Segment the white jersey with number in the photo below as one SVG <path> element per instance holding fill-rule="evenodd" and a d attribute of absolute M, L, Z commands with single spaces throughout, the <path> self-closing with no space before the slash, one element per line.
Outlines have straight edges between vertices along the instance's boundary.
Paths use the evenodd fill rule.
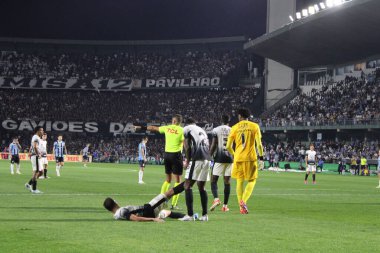
<path fill-rule="evenodd" d="M 190 140 L 190 144 L 189 146 L 191 154 L 191 160 L 193 161 L 197 161 L 210 160 L 209 146 L 209 142 L 207 134 L 202 128 L 193 124 L 194 125 L 189 125 L 185 127 L 184 128 L 184 137 L 189 140 Z"/>
<path fill-rule="evenodd" d="M 232 163 L 233 161 L 232 155 L 227 151 L 226 146 L 228 138 L 228 136 L 232 128 L 226 125 L 222 125 L 218 127 L 217 127 L 212 130 L 212 134 L 213 138 L 217 138 L 217 142 L 218 144 L 214 157 L 214 162 L 219 163 Z"/>

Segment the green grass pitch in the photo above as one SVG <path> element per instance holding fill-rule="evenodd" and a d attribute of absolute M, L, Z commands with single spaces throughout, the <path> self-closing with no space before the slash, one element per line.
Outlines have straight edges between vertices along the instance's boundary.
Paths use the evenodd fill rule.
<path fill-rule="evenodd" d="M 317 185 L 303 185 L 303 173 L 283 173 L 261 172 L 252 197 L 248 204 L 250 211 L 249 215 L 241 215 L 238 208 L 233 181 L 229 213 L 222 213 L 219 208 L 215 211 L 209 213 L 209 222 L 182 222 L 168 219 L 165 223 L 139 223 L 113 220 L 113 216 L 102 207 L 103 199 L 108 196 L 114 197 L 120 204 L 143 204 L 159 193 L 164 177 L 164 168 L 160 166 L 147 166 L 144 177 L 145 185 L 137 185 L 138 165 L 99 164 L 91 164 L 85 169 L 80 164 L 66 163 L 60 178 L 55 176 L 55 164 L 50 163 L 49 175 L 51 179 L 39 180 L 38 187 L 45 194 L 33 195 L 23 188 L 31 174 L 30 162 L 22 162 L 22 175 L 10 175 L 9 161 L 0 161 L 0 252 L 8 253 L 13 252 L 134 252 L 369 252 L 380 252 L 380 190 L 375 188 L 378 183 L 377 177 L 367 177 L 328 175 L 317 175 Z M 200 203 L 198 191 L 194 188 L 195 212 L 201 212 Z M 184 195 L 181 195 L 179 201 L 182 211 L 186 210 Z M 209 182 L 207 184 L 210 205 L 212 200 Z M 219 192 L 224 192 L 221 179 L 219 185 Z"/>

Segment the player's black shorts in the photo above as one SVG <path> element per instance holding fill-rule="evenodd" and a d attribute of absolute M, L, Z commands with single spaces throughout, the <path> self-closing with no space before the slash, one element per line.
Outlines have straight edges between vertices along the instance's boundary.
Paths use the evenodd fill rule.
<path fill-rule="evenodd" d="M 183 163 L 182 156 L 181 152 L 172 153 L 168 152 L 165 152 L 164 156 L 165 172 L 167 174 L 183 175 Z"/>
<path fill-rule="evenodd" d="M 20 160 L 19 155 L 12 155 L 11 158 L 11 163 L 14 164 L 14 163 L 19 164 L 20 162 Z"/>
<path fill-rule="evenodd" d="M 155 218 L 155 215 L 153 207 L 149 204 L 144 204 L 143 217 L 150 218 Z"/>
<path fill-rule="evenodd" d="M 56 163 L 59 163 L 64 162 L 64 157 L 56 157 Z"/>
<path fill-rule="evenodd" d="M 145 167 L 145 161 L 143 160 L 138 160 L 138 162 L 140 166 L 141 167 Z"/>
<path fill-rule="evenodd" d="M 88 155 L 87 157 L 86 155 L 82 157 L 83 162 L 84 161 L 88 161 L 89 160 Z"/>

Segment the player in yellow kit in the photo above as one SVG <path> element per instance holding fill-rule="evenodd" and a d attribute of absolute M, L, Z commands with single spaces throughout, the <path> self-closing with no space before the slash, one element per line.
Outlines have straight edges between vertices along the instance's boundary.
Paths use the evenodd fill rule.
<path fill-rule="evenodd" d="M 263 148 L 261 140 L 261 134 L 259 126 L 255 123 L 248 120 L 250 113 L 248 109 L 243 108 L 238 110 L 239 123 L 233 126 L 229 135 L 226 147 L 230 153 L 234 156 L 234 162 L 231 176 L 237 180 L 237 186 L 236 190 L 241 214 L 248 214 L 248 209 L 246 204 L 252 193 L 258 176 L 258 159 L 256 149 L 257 149 L 261 161 L 263 158 Z M 243 192 L 244 181 L 248 182 Z M 235 144 L 235 149 L 233 149 L 233 144 Z"/>

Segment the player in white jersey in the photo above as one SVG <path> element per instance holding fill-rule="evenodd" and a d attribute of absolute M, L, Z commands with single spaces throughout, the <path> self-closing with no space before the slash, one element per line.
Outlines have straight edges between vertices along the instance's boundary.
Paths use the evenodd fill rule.
<path fill-rule="evenodd" d="M 198 219 L 201 221 L 208 221 L 207 209 L 208 201 L 207 193 L 204 186 L 209 179 L 209 173 L 208 173 L 210 157 L 209 148 L 209 142 L 207 134 L 203 129 L 195 125 L 194 119 L 189 118 L 186 123 L 187 125 L 184 129 L 184 145 L 186 156 L 185 166 L 186 170 L 185 181 L 184 185 L 187 209 L 187 215 L 179 220 L 186 221 L 195 221 L 193 209 L 193 196 L 192 187 L 196 181 L 197 183 L 201 199 L 202 211 L 202 216 Z"/>
<path fill-rule="evenodd" d="M 306 165 L 306 170 L 305 179 L 304 183 L 307 184 L 307 180 L 310 173 L 311 172 L 312 172 L 313 182 L 314 185 L 316 182 L 316 162 L 317 155 L 316 157 L 316 152 L 314 149 L 314 145 L 312 144 L 310 144 L 310 149 L 306 151 L 305 161 Z"/>
<path fill-rule="evenodd" d="M 45 132 L 42 136 L 42 139 L 40 143 L 40 145 L 41 161 L 43 168 L 43 175 L 38 178 L 41 179 L 49 178 L 47 175 L 48 160 L 47 157 L 47 135 Z"/>
<path fill-rule="evenodd" d="M 43 168 L 41 160 L 42 155 L 41 157 L 40 146 L 41 138 L 44 132 L 42 127 L 38 126 L 34 129 L 34 134 L 32 138 L 30 150 L 30 157 L 32 165 L 33 175 L 29 182 L 25 184 L 25 187 L 33 193 L 42 193 L 41 191 L 37 190 L 37 181 L 38 177 L 42 175 Z"/>
<path fill-rule="evenodd" d="M 86 146 L 82 149 L 80 153 L 81 153 L 82 157 L 83 166 L 86 167 L 87 167 L 87 163 L 89 162 L 89 150 L 90 144 L 86 144 Z"/>
<path fill-rule="evenodd" d="M 212 167 L 212 171 L 211 190 L 214 197 L 214 200 L 210 208 L 210 212 L 211 211 L 215 210 L 216 206 L 220 206 L 221 202 L 218 196 L 218 178 L 224 176 L 224 203 L 222 209 L 223 213 L 229 211 L 228 204 L 230 193 L 230 181 L 233 162 L 233 158 L 226 148 L 229 132 L 230 134 L 231 129 L 228 125 L 230 120 L 229 116 L 223 114 L 222 119 L 222 125 L 217 127 L 213 129 L 212 134 L 212 142 L 210 150 L 210 154 L 213 155 L 214 161 Z"/>

